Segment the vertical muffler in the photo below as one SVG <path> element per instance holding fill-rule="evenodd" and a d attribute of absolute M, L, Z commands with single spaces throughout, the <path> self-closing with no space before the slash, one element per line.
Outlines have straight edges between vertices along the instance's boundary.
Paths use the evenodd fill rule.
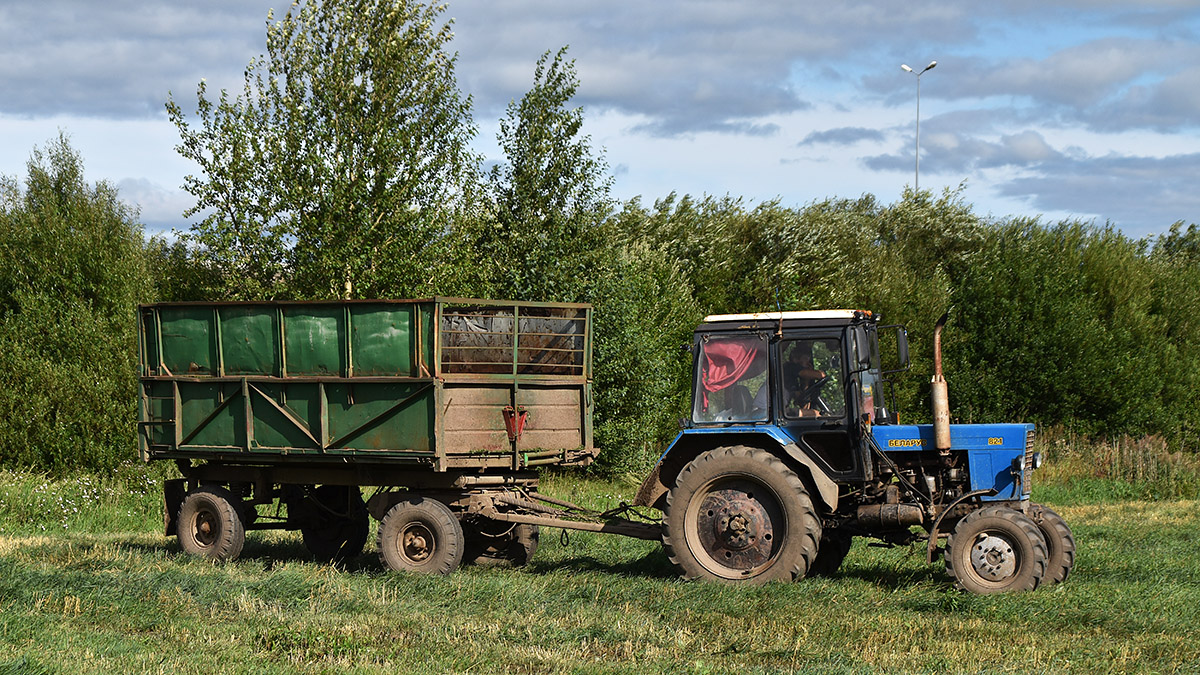
<path fill-rule="evenodd" d="M 948 319 L 948 311 L 939 318 L 936 324 L 934 334 L 934 373 L 931 383 L 931 396 L 935 442 L 936 447 L 940 452 L 947 453 L 951 447 L 950 422 L 947 383 L 943 375 L 942 365 L 941 334 L 943 328 Z"/>

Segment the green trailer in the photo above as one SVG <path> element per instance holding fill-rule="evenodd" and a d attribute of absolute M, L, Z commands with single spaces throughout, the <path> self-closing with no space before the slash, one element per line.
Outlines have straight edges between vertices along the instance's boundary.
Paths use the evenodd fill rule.
<path fill-rule="evenodd" d="M 545 503 L 537 492 L 537 467 L 588 465 L 597 454 L 592 438 L 591 306 L 582 304 L 505 302 L 440 297 L 424 300 L 304 302 L 159 303 L 139 307 L 140 398 L 139 441 L 142 460 L 175 460 L 183 476 L 165 483 L 166 529 L 189 553 L 223 559 L 239 555 L 246 529 L 300 529 L 307 547 L 319 558 L 337 560 L 359 555 L 366 543 L 370 514 L 380 520 L 379 539 L 383 560 L 394 569 L 449 572 L 463 560 L 526 560 L 536 545 L 538 523 L 614 532 L 622 525 L 588 522 L 569 505 Z M 373 498 L 364 503 L 362 487 L 375 487 Z M 656 538 L 657 531 L 633 535 Z"/>

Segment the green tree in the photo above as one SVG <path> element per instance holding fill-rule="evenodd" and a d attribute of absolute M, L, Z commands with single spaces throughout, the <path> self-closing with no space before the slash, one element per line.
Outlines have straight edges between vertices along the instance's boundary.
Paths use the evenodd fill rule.
<path fill-rule="evenodd" d="M 566 46 L 552 56 L 548 50 L 537 61 L 533 87 L 517 102 L 511 102 L 497 137 L 506 159 L 492 168 L 488 182 L 492 211 L 476 232 L 472 248 L 479 253 L 485 285 L 496 295 L 518 299 L 547 300 L 586 300 L 605 243 L 599 227 L 612 209 L 607 164 L 593 153 L 590 138 L 582 133 L 583 109 L 569 106 L 579 84 L 573 61 L 566 60 Z"/>
<path fill-rule="evenodd" d="M 224 296 L 238 298 L 293 296 L 299 298 L 403 296 L 428 292 L 445 233 L 455 216 L 468 209 L 476 193 L 478 159 L 467 147 L 475 131 L 470 118 L 470 99 L 460 95 L 454 74 L 455 56 L 445 51 L 453 32 L 440 17 L 445 8 L 408 0 L 312 0 L 294 3 L 280 22 L 268 15 L 265 56 L 252 61 L 246 69 L 243 93 L 233 99 L 223 90 L 215 103 L 208 98 L 204 81 L 199 85 L 196 129 L 172 98 L 166 107 L 182 138 L 177 152 L 200 165 L 203 175 L 188 177 L 185 187 L 198 201 L 185 215 L 204 215 L 188 237 L 202 258 L 225 274 Z"/>
<path fill-rule="evenodd" d="M 137 211 L 120 201 L 115 187 L 103 182 L 91 186 L 84 181 L 82 160 L 63 135 L 43 148 L 32 151 L 24 190 L 16 180 L 6 179 L 0 184 L 0 351 L 0 464 L 56 471 L 105 468 L 134 457 L 137 393 L 135 305 L 151 295 L 152 287 Z"/>

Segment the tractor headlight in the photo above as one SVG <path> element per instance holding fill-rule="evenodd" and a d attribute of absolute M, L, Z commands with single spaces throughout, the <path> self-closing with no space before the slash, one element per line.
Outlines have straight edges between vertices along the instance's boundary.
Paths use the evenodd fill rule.
<path fill-rule="evenodd" d="M 1041 452 L 1034 452 L 1032 456 L 1032 468 L 1036 470 L 1042 467 L 1043 461 L 1043 456 Z"/>

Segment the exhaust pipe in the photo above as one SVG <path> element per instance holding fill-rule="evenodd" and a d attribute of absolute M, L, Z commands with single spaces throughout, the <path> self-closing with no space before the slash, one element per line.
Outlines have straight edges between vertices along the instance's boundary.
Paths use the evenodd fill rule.
<path fill-rule="evenodd" d="M 950 315 L 946 312 L 939 319 L 936 324 L 934 334 L 934 373 L 931 383 L 931 395 L 935 441 L 936 448 L 943 453 L 947 453 L 951 449 L 950 422 L 947 383 L 943 375 L 942 367 L 941 332 Z"/>

